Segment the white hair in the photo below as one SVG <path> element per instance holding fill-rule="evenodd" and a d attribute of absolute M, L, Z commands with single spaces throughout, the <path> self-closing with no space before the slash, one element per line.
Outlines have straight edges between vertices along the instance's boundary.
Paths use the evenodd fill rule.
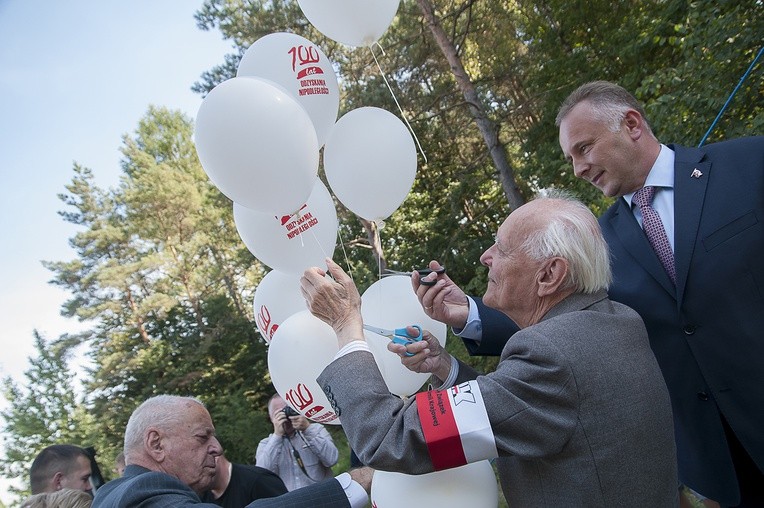
<path fill-rule="evenodd" d="M 608 248 L 596 219 L 590 210 L 582 203 L 564 191 L 553 189 L 541 192 L 535 200 L 555 200 L 560 202 L 554 209 L 546 225 L 529 236 L 522 245 L 524 252 L 533 259 L 540 260 L 559 256 L 569 262 L 569 272 L 565 287 L 573 287 L 578 292 L 587 294 L 608 288 L 612 280 L 612 275 Z"/>
<path fill-rule="evenodd" d="M 204 406 L 201 401 L 193 397 L 189 397 L 170 395 L 158 395 L 148 399 L 135 409 L 130 417 L 126 427 L 124 439 L 124 450 L 126 461 L 130 461 L 130 455 L 142 449 L 144 436 L 149 427 L 156 427 L 162 429 L 168 429 L 183 421 L 184 413 L 180 408 L 191 402 Z"/>

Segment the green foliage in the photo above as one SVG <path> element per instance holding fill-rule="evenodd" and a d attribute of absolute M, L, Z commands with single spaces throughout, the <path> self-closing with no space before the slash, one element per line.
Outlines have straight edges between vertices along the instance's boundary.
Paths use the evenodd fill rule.
<path fill-rule="evenodd" d="M 20 387 L 9 378 L 3 379 L 3 395 L 10 405 L 0 413 L 4 421 L 3 436 L 5 455 L 0 458 L 0 469 L 4 477 L 22 479 L 24 485 L 20 490 L 15 487 L 10 488 L 20 499 L 29 494 L 29 469 L 34 458 L 42 449 L 51 444 L 64 443 L 90 447 L 93 442 L 88 426 L 80 424 L 76 416 L 78 404 L 72 381 L 73 377 L 67 365 L 68 351 L 55 342 L 47 343 L 36 330 L 34 336 L 36 356 L 29 359 L 31 366 L 24 374 L 26 382 Z"/>
<path fill-rule="evenodd" d="M 23 477 L 32 457 L 43 445 L 62 440 L 95 445 L 104 475 L 109 476 L 130 413 L 141 401 L 160 392 L 197 396 L 207 403 L 228 456 L 237 462 L 252 462 L 258 441 L 271 431 L 264 409 L 272 390 L 267 371 L 265 346 L 257 336 L 250 304 L 254 288 L 267 271 L 242 245 L 233 224 L 231 204 L 207 179 L 194 152 L 191 120 L 165 108 L 151 107 L 132 135 L 123 137 L 122 179 L 117 189 L 98 189 L 91 170 L 75 163 L 61 218 L 80 227 L 70 242 L 76 253 L 74 260 L 47 262 L 57 284 L 70 293 L 62 312 L 90 324 L 89 330 L 48 344 L 35 334 L 38 355 L 23 388 L 6 380 L 2 388 L 12 407 L 3 413 L 7 453 L 0 461 L 4 476 Z M 759 1 L 662 0 L 571 3 L 563 0 L 435 0 L 434 9 L 471 80 L 515 172 L 515 185 L 527 200 L 539 189 L 552 186 L 572 190 L 599 215 L 610 203 L 595 188 L 575 178 L 559 149 L 554 121 L 559 104 L 572 89 L 591 79 L 618 81 L 644 102 L 649 120 L 661 141 L 696 145 L 763 44 L 764 4 Z M 436 259 L 447 266 L 449 275 L 470 294 L 483 294 L 487 272 L 478 259 L 510 210 L 491 158 L 445 57 L 435 43 L 415 0 L 403 0 L 392 25 L 373 50 L 428 159 L 420 157 L 416 180 L 406 201 L 379 229 L 380 252 L 374 249 L 369 226 L 337 203 L 342 246 L 335 251 L 336 260 L 351 270 L 361 292 L 376 280 L 381 266 L 406 270 Z M 342 78 L 341 114 L 361 106 L 377 106 L 398 114 L 398 108 L 368 48 L 350 49 L 323 36 L 308 23 L 294 0 L 207 0 L 195 17 L 200 29 L 216 29 L 235 46 L 224 62 L 203 74 L 193 89 L 202 94 L 234 75 L 241 55 L 256 39 L 279 30 L 297 33 L 321 46 Z M 708 140 L 764 133 L 764 63 L 757 64 Z M 88 347 L 94 368 L 85 373 L 85 399 L 75 398 L 65 363 L 67 353 L 82 344 Z M 494 369 L 497 359 L 468 359 L 460 340 L 450 335 L 447 349 L 484 372 Z M 338 471 L 349 463 L 347 444 L 340 428 L 329 428 L 342 453 Z"/>
<path fill-rule="evenodd" d="M 192 122 L 176 112 L 151 107 L 139 124 L 134 137 L 124 137 L 121 186 L 106 192 L 93 185 L 91 171 L 76 165 L 74 178 L 62 199 L 70 208 L 63 218 L 84 228 L 71 241 L 79 256 L 71 262 L 47 263 L 55 275 L 54 282 L 68 289 L 73 296 L 66 304 L 68 314 L 93 322 L 93 327 L 78 339 L 89 344 L 94 368 L 86 382 L 87 410 L 81 418 L 93 413 L 100 416 L 92 422 L 100 439 L 99 452 L 110 465 L 121 448 L 124 429 L 133 408 L 152 395 L 167 393 L 196 396 L 207 403 L 232 459 L 252 457 L 257 442 L 251 431 L 256 428 L 252 414 L 263 406 L 267 383 L 265 347 L 258 338 L 247 299 L 264 272 L 242 245 L 232 221 L 231 205 L 208 180 L 197 159 L 192 140 Z"/>
<path fill-rule="evenodd" d="M 516 185 L 528 199 L 540 188 L 555 187 L 570 189 L 600 214 L 611 202 L 590 185 L 576 178 L 560 154 L 554 121 L 559 103 L 572 89 L 588 80 L 607 79 L 620 83 L 644 101 L 657 134 L 666 141 L 696 145 L 736 82 L 729 77 L 741 75 L 759 48 L 764 27 L 761 2 L 653 0 L 641 2 L 592 3 L 466 0 L 458 2 L 432 1 L 444 30 L 449 34 L 491 120 L 500 127 L 500 135 L 516 173 Z M 481 291 L 486 281 L 478 257 L 509 210 L 486 149 L 445 60 L 423 21 L 416 1 L 403 1 L 392 25 L 379 42 L 385 53 L 376 48 L 377 57 L 429 160 L 420 159 L 417 178 L 407 200 L 380 231 L 383 253 L 372 252 L 367 232 L 350 213 L 340 213 L 345 250 L 340 259 L 355 274 L 361 288 L 374 281 L 380 259 L 393 268 L 411 268 L 435 258 L 447 264 L 452 275 L 468 290 Z M 208 0 L 196 17 L 202 29 L 218 29 L 236 45 L 236 52 L 226 59 L 227 73 L 218 69 L 195 86 L 201 92 L 232 76 L 239 57 L 256 39 L 275 31 L 293 31 L 322 46 L 340 74 L 343 97 L 340 114 L 360 106 L 378 106 L 397 113 L 397 106 L 367 48 L 352 49 L 327 39 L 308 24 L 294 2 Z M 747 82 L 715 131 L 712 139 L 762 132 L 762 72 Z"/>

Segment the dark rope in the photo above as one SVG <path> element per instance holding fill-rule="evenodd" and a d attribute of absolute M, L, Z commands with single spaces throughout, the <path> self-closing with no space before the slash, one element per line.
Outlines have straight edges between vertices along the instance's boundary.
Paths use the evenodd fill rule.
<path fill-rule="evenodd" d="M 764 47 L 762 47 L 754 59 L 725 103 L 700 142 L 698 149 L 703 145 L 725 110 L 741 86 L 752 70 L 758 60 L 764 52 Z"/>

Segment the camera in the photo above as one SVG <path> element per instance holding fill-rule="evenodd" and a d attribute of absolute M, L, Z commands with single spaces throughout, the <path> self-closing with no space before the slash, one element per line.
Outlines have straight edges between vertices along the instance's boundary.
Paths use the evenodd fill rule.
<path fill-rule="evenodd" d="M 299 416 L 300 412 L 299 414 L 296 410 L 287 405 L 282 410 L 284 413 L 286 417 Z"/>

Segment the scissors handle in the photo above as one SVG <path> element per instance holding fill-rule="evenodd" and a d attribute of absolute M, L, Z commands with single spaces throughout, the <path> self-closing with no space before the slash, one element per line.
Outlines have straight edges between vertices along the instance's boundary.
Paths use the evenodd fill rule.
<path fill-rule="evenodd" d="M 434 272 L 439 275 L 446 272 L 445 266 L 441 266 L 434 270 L 429 268 L 425 268 L 416 270 L 418 272 L 420 279 L 420 284 L 426 286 L 433 286 L 437 283 L 437 278 L 431 281 L 426 281 L 422 279 L 431 273 Z"/>
<path fill-rule="evenodd" d="M 417 325 L 410 325 L 418 330 L 416 335 L 412 335 L 408 332 L 407 328 L 401 328 L 395 329 L 394 334 L 392 341 L 397 344 L 406 345 L 422 340 L 422 330 L 421 326 Z M 406 356 L 413 356 L 413 353 L 406 352 Z"/>

